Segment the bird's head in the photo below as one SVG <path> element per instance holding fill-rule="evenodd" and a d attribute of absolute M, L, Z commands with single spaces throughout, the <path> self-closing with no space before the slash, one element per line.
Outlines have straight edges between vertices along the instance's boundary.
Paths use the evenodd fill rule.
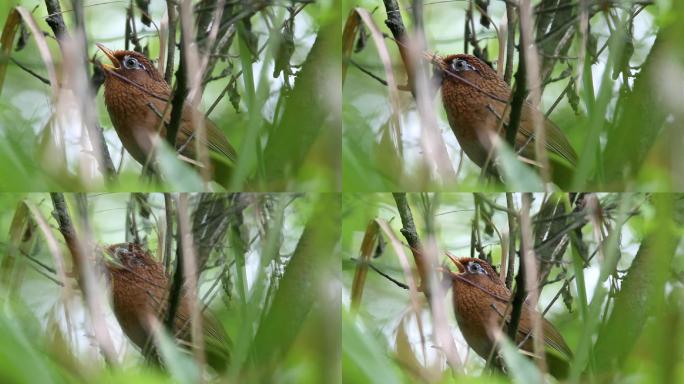
<path fill-rule="evenodd" d="M 496 79 L 497 75 L 493 69 L 483 61 L 474 56 L 466 54 L 454 54 L 436 58 L 434 62 L 437 70 L 442 72 L 441 76 L 444 82 L 457 82 L 461 79 L 476 83 L 483 80 Z"/>
<path fill-rule="evenodd" d="M 153 64 L 147 57 L 140 53 L 132 51 L 120 50 L 114 51 L 97 42 L 97 46 L 107 57 L 112 64 L 102 64 L 105 74 L 107 78 L 118 77 L 120 81 L 126 81 L 120 78 L 122 77 L 144 86 L 150 82 L 165 82 L 162 76 Z"/>
<path fill-rule="evenodd" d="M 105 250 L 106 255 L 105 262 L 106 267 L 111 271 L 114 270 L 125 270 L 133 272 L 146 268 L 148 266 L 155 264 L 150 253 L 139 244 L 133 243 L 120 243 L 108 246 Z"/>
<path fill-rule="evenodd" d="M 458 271 L 448 271 L 447 274 L 453 281 L 466 280 L 485 287 L 490 284 L 494 284 L 499 285 L 501 282 L 495 269 L 487 262 L 481 259 L 473 258 L 457 258 L 447 254 L 447 255 L 456 267 Z"/>

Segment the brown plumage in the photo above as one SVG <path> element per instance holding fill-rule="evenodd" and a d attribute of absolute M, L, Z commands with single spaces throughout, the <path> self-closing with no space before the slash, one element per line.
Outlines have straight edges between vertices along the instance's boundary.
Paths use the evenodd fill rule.
<path fill-rule="evenodd" d="M 484 166 L 492 146 L 490 135 L 501 125 L 501 130 L 497 133 L 505 141 L 505 133 L 510 113 L 510 106 L 504 116 L 506 106 L 511 96 L 511 89 L 497 74 L 493 69 L 475 56 L 464 54 L 457 54 L 433 59 L 442 74 L 442 99 L 449 123 L 461 147 L 469 158 L 480 167 Z M 533 118 L 536 114 L 542 122 L 546 138 L 545 146 L 549 159 L 553 181 L 561 186 L 567 185 L 577 161 L 577 155 L 565 136 L 556 125 L 526 101 L 523 105 L 520 123 L 515 141 L 515 151 L 528 162 L 536 162 Z M 500 124 L 503 117 L 505 124 Z"/>
<path fill-rule="evenodd" d="M 169 291 L 171 285 L 161 263 L 155 261 L 149 251 L 144 250 L 140 245 L 133 243 L 122 243 L 109 246 L 105 251 L 113 258 L 106 263 L 112 292 L 113 310 L 122 329 L 128 338 L 142 350 L 147 344 L 153 342 L 150 325 L 148 320 L 150 315 L 156 316 L 162 324 L 165 320 Z M 220 324 L 209 312 L 203 311 L 202 318 L 204 344 L 207 361 L 217 371 L 225 371 L 230 355 L 229 351 L 230 341 Z M 189 348 L 192 344 L 190 321 L 190 297 L 183 291 L 175 316 L 175 335 L 180 345 Z"/>
<path fill-rule="evenodd" d="M 124 147 L 137 162 L 146 164 L 153 148 L 154 138 L 158 135 L 164 139 L 166 135 L 166 125 L 170 121 L 172 90 L 150 60 L 142 54 L 131 51 L 113 51 L 97 43 L 98 48 L 108 57 L 113 65 L 102 65 L 105 73 L 104 93 L 106 106 L 115 129 Z M 230 174 L 230 170 L 237 157 L 236 152 L 222 132 L 200 112 L 195 110 L 189 104 L 185 103 L 176 140 L 176 147 L 185 158 L 196 164 L 197 158 L 195 150 L 195 129 L 192 120 L 192 112 L 199 113 L 204 122 L 207 146 L 211 164 L 207 165 L 216 182 L 226 185 Z M 164 116 L 165 124 L 161 124 L 160 116 Z"/>
<path fill-rule="evenodd" d="M 494 344 L 494 340 L 488 330 L 492 327 L 500 327 L 508 304 L 512 296 L 510 290 L 500 281 L 497 272 L 484 260 L 473 258 L 451 258 L 459 272 L 447 272 L 452 283 L 453 293 L 453 304 L 458 325 L 468 345 L 480 356 L 484 359 L 488 358 Z M 560 378 L 567 376 L 568 368 L 568 361 L 572 358 L 572 353 L 561 335 L 550 322 L 542 318 L 542 331 L 544 336 L 545 356 L 549 371 L 553 375 Z M 531 356 L 534 352 L 532 332 L 532 314 L 537 310 L 524 302 L 517 334 L 516 343 L 521 345 L 521 349 Z M 510 310 L 505 322 L 510 320 Z M 506 332 L 506 326 L 502 329 Z"/>

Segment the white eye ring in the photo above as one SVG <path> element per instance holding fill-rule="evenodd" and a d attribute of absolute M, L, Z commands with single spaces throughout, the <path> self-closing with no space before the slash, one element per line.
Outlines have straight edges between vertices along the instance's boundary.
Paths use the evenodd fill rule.
<path fill-rule="evenodd" d="M 482 266 L 477 263 L 473 262 L 472 262 L 468 264 L 468 272 L 472 273 L 473 274 L 486 274 Z"/>
<path fill-rule="evenodd" d="M 143 65 L 135 58 L 127 55 L 126 57 L 125 55 L 123 62 L 123 66 L 128 69 L 145 69 Z"/>
<path fill-rule="evenodd" d="M 451 66 L 452 69 L 457 72 L 467 71 L 471 70 L 475 70 L 475 68 L 464 60 L 462 59 L 456 59 L 452 61 Z"/>

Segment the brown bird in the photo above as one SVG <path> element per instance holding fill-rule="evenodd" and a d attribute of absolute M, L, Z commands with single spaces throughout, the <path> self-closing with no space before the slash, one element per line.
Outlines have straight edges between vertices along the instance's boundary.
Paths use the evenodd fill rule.
<path fill-rule="evenodd" d="M 149 251 L 143 249 L 138 243 L 121 243 L 108 246 L 105 252 L 112 258 L 104 263 L 108 271 L 112 294 L 113 310 L 122 329 L 128 338 L 142 350 L 154 340 L 149 321 L 149 316 L 155 316 L 162 324 L 165 320 L 170 286 L 170 282 L 161 263 L 155 261 Z M 230 357 L 229 349 L 232 344 L 219 322 L 208 312 L 204 310 L 201 321 L 203 327 L 204 345 L 207 363 L 219 372 L 226 370 Z M 190 321 L 191 312 L 190 297 L 184 291 L 181 296 L 175 316 L 175 336 L 179 344 L 185 348 L 190 349 L 192 345 Z"/>
<path fill-rule="evenodd" d="M 461 147 L 468 157 L 480 167 L 484 167 L 492 147 L 491 133 L 497 133 L 505 142 L 505 132 L 510 114 L 510 107 L 506 108 L 511 95 L 511 90 L 507 83 L 502 80 L 492 68 L 475 56 L 464 54 L 457 54 L 433 59 L 441 76 L 442 99 L 449 123 Z M 553 181 L 561 187 L 568 185 L 577 161 L 577 155 L 567 139 L 557 126 L 529 103 L 525 101 L 515 141 L 514 149 L 524 162 L 539 165 L 535 152 L 535 143 L 533 119 L 535 115 L 542 121 L 545 134 L 545 146 L 549 159 Z"/>
<path fill-rule="evenodd" d="M 493 327 L 501 328 L 503 318 L 512 296 L 510 290 L 501 282 L 497 273 L 486 261 L 474 258 L 454 258 L 449 256 L 458 269 L 458 272 L 446 271 L 453 288 L 453 303 L 457 322 L 464 338 L 470 347 L 480 356 L 487 360 L 495 344 L 492 334 L 489 330 Z M 568 372 L 568 362 L 572 357 L 572 353 L 561 335 L 550 322 L 542 318 L 542 328 L 545 350 L 545 357 L 550 373 L 558 378 L 566 377 Z M 526 355 L 534 357 L 534 352 L 532 330 L 532 313 L 537 310 L 524 303 L 517 332 L 516 343 Z M 504 333 L 510 319 L 510 307 L 504 328 Z"/>
<path fill-rule="evenodd" d="M 171 112 L 171 89 L 159 72 L 148 58 L 138 52 L 121 50 L 113 51 L 100 44 L 96 46 L 108 57 L 113 65 L 103 64 L 105 76 L 104 89 L 105 103 L 113 125 L 124 147 L 136 161 L 144 165 L 148 162 L 157 136 L 165 139 Z M 207 139 L 203 144 L 207 146 L 211 164 L 207 165 L 213 178 L 221 184 L 226 185 L 233 165 L 237 158 L 236 152 L 222 132 L 208 119 L 202 115 Z M 176 148 L 184 160 L 196 165 L 198 164 L 195 148 L 195 128 L 192 120 L 193 106 L 185 103 L 176 140 Z M 161 123 L 161 116 L 164 116 L 164 124 Z"/>

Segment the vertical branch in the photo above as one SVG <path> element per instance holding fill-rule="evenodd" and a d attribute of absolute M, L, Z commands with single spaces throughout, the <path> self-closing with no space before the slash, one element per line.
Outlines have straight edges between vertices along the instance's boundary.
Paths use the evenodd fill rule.
<path fill-rule="evenodd" d="M 126 10 L 125 28 L 124 35 L 124 49 L 126 50 L 130 50 L 129 46 L 130 46 L 131 24 L 131 20 L 133 17 L 133 4 L 132 0 L 129 0 L 129 4 Z"/>
<path fill-rule="evenodd" d="M 516 226 L 515 224 L 516 218 L 514 214 L 515 208 L 512 193 L 508 192 L 506 194 L 507 207 L 508 213 L 507 211 L 509 234 L 509 240 L 507 260 L 507 269 L 505 283 L 507 288 L 511 290 L 513 278 L 516 249 Z M 506 257 L 504 254 L 502 257 Z"/>
<path fill-rule="evenodd" d="M 103 132 L 101 127 L 97 126 L 95 118 L 91 116 L 90 125 L 88 122 L 88 117 L 85 112 L 94 110 L 94 108 L 88 108 L 83 105 L 84 101 L 81 106 L 82 111 L 81 114 L 86 122 L 88 134 L 93 144 L 100 172 L 104 175 L 107 180 L 113 179 L 116 171 L 104 138 Z M 65 43 L 69 37 L 62 15 L 63 14 L 58 0 L 45 0 L 46 7 L 48 15 L 46 21 L 54 33 L 60 47 L 63 57 L 67 58 Z M 83 3 L 79 0 L 73 0 L 72 4 L 74 10 L 75 22 L 77 29 L 77 43 L 81 42 L 83 49 L 80 67 L 85 71 L 84 76 L 87 77 L 87 56 L 83 9 Z M 101 84 L 100 78 L 102 75 L 101 71 L 96 70 L 93 75 L 90 82 L 86 81 L 84 86 L 92 93 L 91 85 L 97 85 Z M 92 98 L 85 98 L 91 101 Z"/>
<path fill-rule="evenodd" d="M 184 277 L 183 260 L 182 245 L 183 239 L 182 234 L 180 229 L 180 225 L 177 225 L 175 234 L 176 242 L 175 259 L 174 272 L 170 289 L 168 301 L 168 310 L 164 320 L 164 324 L 169 334 L 175 334 L 175 316 L 179 306 Z"/>
<path fill-rule="evenodd" d="M 85 300 L 89 316 L 91 320 L 96 341 L 100 351 L 107 364 L 111 366 L 116 363 L 116 350 L 108 332 L 100 299 L 103 295 L 98 284 L 99 279 L 95 275 L 95 270 L 91 264 L 88 256 L 92 253 L 94 248 L 90 244 L 91 237 L 88 222 L 86 201 L 84 195 L 80 195 L 77 200 L 85 236 L 83 241 L 79 237 L 73 225 L 64 197 L 61 193 L 50 193 L 54 208 L 53 215 L 59 224 L 59 229 L 72 256 L 73 264 L 77 273 L 77 279 Z"/>
<path fill-rule="evenodd" d="M 136 199 L 134 195 L 135 194 L 131 194 L 128 201 L 126 209 L 125 230 L 125 242 L 132 242 L 137 244 L 141 244 L 140 238 L 138 234 L 138 229 L 136 219 Z"/>
<path fill-rule="evenodd" d="M 421 145 L 426 156 L 434 166 L 440 183 L 448 183 L 456 180 L 456 175 L 448 155 L 447 149 L 437 123 L 434 107 L 433 97 L 437 91 L 435 84 L 429 80 L 428 73 L 423 55 L 426 49 L 426 43 L 423 25 L 423 8 L 422 1 L 414 1 L 412 7 L 415 27 L 408 45 L 411 63 L 410 69 L 414 71 L 413 87 L 418 111 L 422 128 Z"/>
<path fill-rule="evenodd" d="M 512 75 L 513 67 L 514 56 L 515 46 L 515 39 L 516 17 L 515 9 L 514 5 L 507 1 L 506 6 L 507 28 L 506 62 L 505 64 L 504 77 L 504 81 L 510 84 Z"/>
<path fill-rule="evenodd" d="M 506 142 L 515 150 L 515 141 L 518 131 L 522 114 L 522 110 L 527 93 L 526 86 L 526 61 L 524 43 L 523 37 L 521 33 L 519 47 L 519 58 L 518 67 L 515 76 L 515 81 L 514 88 L 512 93 L 510 118 L 508 126 L 506 128 Z"/>
<path fill-rule="evenodd" d="M 164 75 L 165 81 L 169 84 L 171 84 L 173 73 L 175 53 L 176 35 L 176 12 L 175 7 L 174 0 L 166 0 L 168 20 L 168 30 L 167 53 L 166 65 Z"/>
<path fill-rule="evenodd" d="M 437 278 L 431 278 L 434 272 L 430 266 L 432 261 L 436 267 L 437 259 L 437 248 L 434 238 L 428 238 L 427 249 L 422 246 L 417 233 L 410 208 L 407 201 L 405 193 L 392 193 L 400 215 L 403 227 L 400 231 L 409 244 L 419 273 L 420 284 L 417 288 L 428 298 L 430 310 L 434 320 L 434 334 L 435 341 L 444 354 L 450 367 L 456 372 L 462 372 L 462 364 L 452 336 L 449 331 L 445 308 L 443 301 L 445 293 Z"/>
<path fill-rule="evenodd" d="M 45 0 L 46 7 L 48 15 L 45 20 L 52 30 L 61 46 L 61 41 L 67 37 L 68 33 L 62 16 L 62 12 L 59 0 Z"/>
<path fill-rule="evenodd" d="M 181 193 L 178 197 L 177 202 L 178 222 L 179 234 L 182 239 L 181 244 L 181 250 L 184 275 L 184 285 L 187 290 L 185 294 L 189 302 L 191 317 L 190 322 L 194 356 L 198 367 L 204 367 L 205 363 L 204 344 L 204 340 L 202 332 L 202 321 L 199 303 L 198 302 L 198 291 L 197 284 L 199 276 L 197 266 L 197 254 L 192 235 L 188 205 L 188 193 Z"/>
<path fill-rule="evenodd" d="M 164 249 L 163 258 L 165 267 L 165 271 L 168 273 L 171 269 L 171 263 L 172 255 L 171 257 L 174 232 L 173 233 L 174 227 L 173 222 L 174 214 L 173 201 L 169 193 L 164 193 L 164 198 L 165 216 L 166 226 L 164 242 Z"/>
<path fill-rule="evenodd" d="M 74 271 L 77 276 L 80 276 L 82 267 L 81 266 L 80 248 L 78 246 L 76 231 L 72 223 L 63 194 L 59 193 L 52 193 L 50 194 L 54 209 L 53 214 L 54 218 L 57 220 L 59 231 L 62 235 L 69 250 L 73 258 L 73 263 Z"/>
<path fill-rule="evenodd" d="M 425 45 L 423 30 L 423 20 L 422 1 L 413 1 L 412 8 L 416 28 L 411 39 L 407 36 L 399 7 L 395 0 L 383 0 L 387 16 L 385 23 L 392 33 L 396 42 L 408 76 L 408 84 L 416 100 L 419 114 L 423 128 L 423 135 L 421 135 L 421 144 L 430 162 L 436 166 L 437 173 L 443 183 L 447 183 L 456 179 L 456 175 L 451 164 L 445 144 L 438 129 L 431 97 L 437 92 L 431 86 L 422 58 Z"/>
<path fill-rule="evenodd" d="M 523 56 L 525 61 L 524 67 L 526 72 L 527 89 L 531 91 L 531 102 L 534 107 L 538 107 L 541 100 L 541 91 L 542 89 L 540 72 L 539 57 L 533 34 L 532 28 L 534 21 L 534 17 L 530 0 L 521 0 L 519 6 L 520 28 L 520 56 L 522 60 Z M 547 153 L 545 149 L 546 143 L 546 135 L 544 127 L 544 118 L 542 113 L 532 113 L 532 123 L 534 130 L 535 160 L 541 164 L 540 174 L 545 182 L 549 181 L 550 166 Z"/>
<path fill-rule="evenodd" d="M 470 21 L 472 18 L 472 3 L 470 0 L 465 10 L 464 33 L 463 44 L 463 53 L 468 54 L 469 50 L 468 49 L 470 38 Z"/>
<path fill-rule="evenodd" d="M 406 240 L 410 248 L 414 258 L 420 279 L 419 289 L 423 289 L 423 292 L 429 297 L 428 287 L 426 286 L 427 278 L 427 265 L 424 257 L 421 243 L 414 223 L 412 214 L 406 198 L 406 193 L 393 193 L 393 195 L 401 220 L 403 227 L 400 231 Z"/>
<path fill-rule="evenodd" d="M 171 103 L 171 111 L 169 124 L 167 130 L 166 141 L 172 148 L 176 148 L 176 140 L 178 131 L 180 127 L 181 118 L 186 97 L 188 93 L 186 73 L 186 60 L 184 52 L 184 42 L 185 36 L 181 27 L 181 43 L 179 49 L 179 63 L 178 68 L 175 74 L 175 87 Z M 167 63 L 167 72 L 172 66 Z M 170 42 L 172 39 L 170 35 Z"/>
<path fill-rule="evenodd" d="M 190 0 L 181 0 L 179 10 L 179 16 L 181 31 L 181 63 L 185 72 L 183 99 L 187 98 L 192 108 L 189 109 L 191 122 L 195 138 L 193 141 L 198 162 L 203 165 L 199 169 L 202 177 L 206 184 L 211 179 L 206 128 L 203 114 L 199 113 L 197 107 L 201 101 L 202 91 L 202 70 L 197 45 L 193 31 L 193 27 L 194 23 L 193 19 L 192 4 Z M 173 108 L 180 107 L 182 112 L 183 105 L 180 101 L 176 104 L 175 94 Z M 177 129 L 173 133 L 177 133 Z"/>
<path fill-rule="evenodd" d="M 532 197 L 531 193 L 524 193 L 522 196 L 522 206 L 520 216 L 520 228 L 522 248 L 521 257 L 522 255 L 521 263 L 524 267 L 524 281 L 525 289 L 530 299 L 528 304 L 523 306 L 523 310 L 529 311 L 528 313 L 532 322 L 533 348 L 534 353 L 537 357 L 535 360 L 541 372 L 547 372 L 544 348 L 544 338 L 542 330 L 542 318 L 540 313 L 536 309 L 539 297 L 539 287 L 538 278 L 537 257 L 534 250 L 534 245 L 530 212 Z M 511 339 L 515 342 L 517 338 Z"/>
<path fill-rule="evenodd" d="M 397 0 L 382 0 L 385 6 L 387 17 L 385 24 L 391 32 L 394 38 L 397 42 L 397 46 L 408 77 L 408 84 L 414 97 L 415 95 L 415 81 L 414 77 L 415 69 L 413 66 L 413 61 L 408 51 L 408 39 L 406 35 L 406 29 L 403 22 L 400 9 Z"/>
<path fill-rule="evenodd" d="M 518 272 L 515 278 L 515 283 L 516 283 L 511 304 L 512 308 L 511 317 L 507 330 L 507 336 L 515 342 L 526 294 L 525 283 L 526 276 L 525 275 L 525 266 L 523 252 L 519 252 L 519 259 Z M 510 266 L 514 263 L 509 264 L 509 268 L 512 269 Z"/>
<path fill-rule="evenodd" d="M 102 131 L 97 125 L 97 118 L 95 112 L 93 87 L 91 85 L 93 81 L 89 80 L 88 63 L 87 37 L 85 27 L 85 17 L 83 0 L 72 0 L 72 6 L 74 17 L 75 33 L 73 37 L 73 44 L 68 44 L 66 50 L 64 44 L 60 44 L 65 61 L 70 59 L 76 61 L 72 74 L 74 77 L 72 86 L 80 102 L 80 115 L 87 135 L 93 147 L 93 154 L 100 172 L 107 180 L 111 181 L 115 173 L 115 169 L 105 142 Z"/>

